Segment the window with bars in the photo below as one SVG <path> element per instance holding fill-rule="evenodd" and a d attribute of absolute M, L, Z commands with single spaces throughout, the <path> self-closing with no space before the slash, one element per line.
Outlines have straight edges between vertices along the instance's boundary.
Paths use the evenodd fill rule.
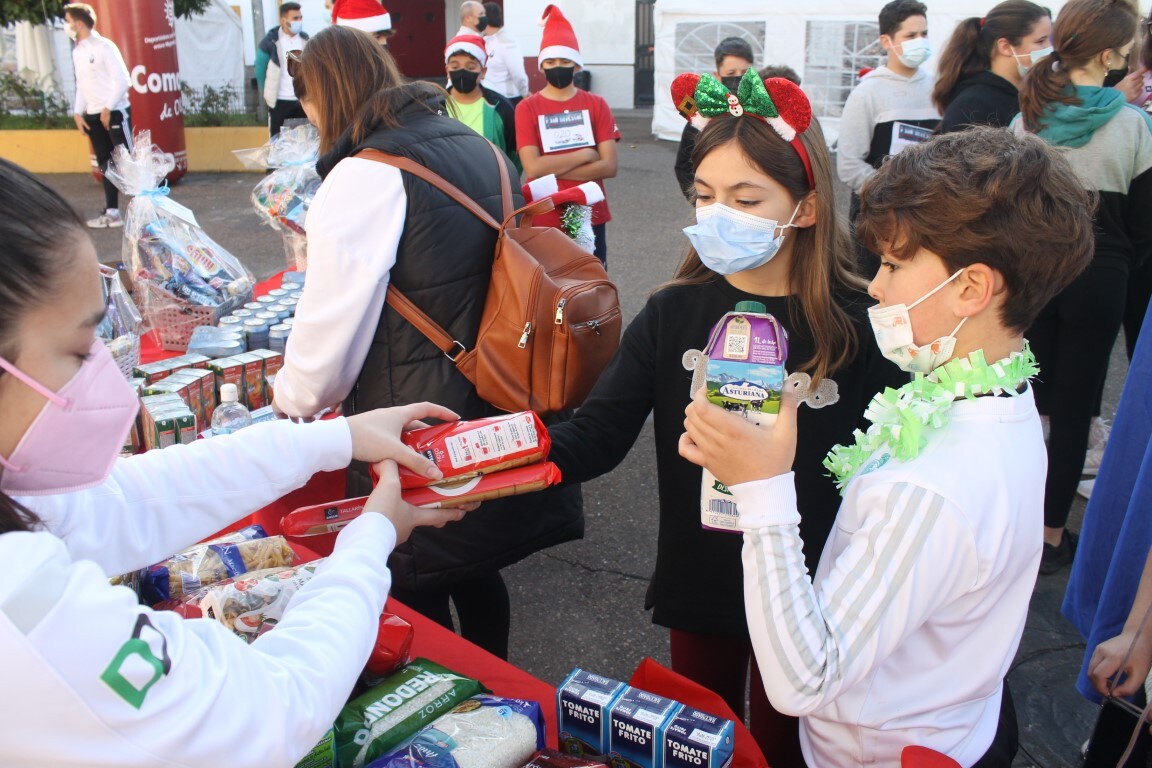
<path fill-rule="evenodd" d="M 727 21 L 725 22 L 704 22 L 680 23 L 676 25 L 676 38 L 675 73 L 690 72 L 697 73 L 712 72 L 716 70 L 714 54 L 715 49 L 720 42 L 729 37 L 739 37 L 745 39 L 751 46 L 754 57 L 754 63 L 758 66 L 763 66 L 764 55 L 765 21 Z"/>
<path fill-rule="evenodd" d="M 804 89 L 811 99 L 814 113 L 817 117 L 840 118 L 847 96 L 859 81 L 858 72 L 864 68 L 875 68 L 883 62 L 885 54 L 880 45 L 878 23 L 874 21 L 839 21 L 821 20 L 807 22 L 807 36 L 803 79 Z"/>

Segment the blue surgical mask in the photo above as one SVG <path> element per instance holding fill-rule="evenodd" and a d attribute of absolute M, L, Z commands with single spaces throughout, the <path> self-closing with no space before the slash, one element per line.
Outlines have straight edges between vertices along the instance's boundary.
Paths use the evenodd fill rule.
<path fill-rule="evenodd" d="M 303 25 L 302 21 L 296 21 L 292 22 L 289 22 L 289 31 L 294 35 L 299 35 L 303 29 Z"/>
<path fill-rule="evenodd" d="M 761 266 L 769 262 L 778 252 L 784 241 L 784 234 L 776 235 L 776 231 L 792 227 L 800 206 L 799 202 L 787 224 L 780 225 L 777 221 L 742 212 L 718 203 L 696 209 L 697 224 L 683 229 L 705 266 L 722 275 L 731 275 Z"/>
<path fill-rule="evenodd" d="M 900 62 L 905 66 L 913 69 L 917 68 L 922 64 L 930 57 L 932 52 L 930 44 L 928 40 L 924 38 L 915 38 L 906 41 L 900 45 L 901 52 L 897 57 Z"/>
<path fill-rule="evenodd" d="M 1016 61 L 1018 72 L 1023 77 L 1030 69 L 1033 66 L 1046 56 L 1052 53 L 1054 49 L 1050 46 L 1040 49 L 1031 51 L 1026 54 L 1018 54 L 1014 48 L 1010 48 Z M 1029 65 L 1020 64 L 1020 59 L 1026 56 L 1029 58 Z"/>

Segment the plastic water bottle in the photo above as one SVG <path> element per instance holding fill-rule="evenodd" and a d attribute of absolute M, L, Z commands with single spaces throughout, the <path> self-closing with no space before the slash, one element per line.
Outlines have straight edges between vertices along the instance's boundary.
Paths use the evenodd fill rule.
<path fill-rule="evenodd" d="M 213 412 L 211 422 L 211 429 L 213 436 L 229 434 L 252 424 L 252 418 L 247 408 L 242 404 L 238 402 L 238 393 L 236 385 L 231 383 L 221 385 L 220 398 L 221 402 Z"/>

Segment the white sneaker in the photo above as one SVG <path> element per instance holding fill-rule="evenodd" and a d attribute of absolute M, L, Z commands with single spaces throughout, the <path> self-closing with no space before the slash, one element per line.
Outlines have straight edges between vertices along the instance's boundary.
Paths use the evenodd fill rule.
<path fill-rule="evenodd" d="M 1079 482 L 1077 488 L 1077 494 L 1085 499 L 1089 499 L 1094 487 L 1095 479 L 1090 479 Z"/>
<path fill-rule="evenodd" d="M 1110 435 L 1110 425 L 1108 421 L 1100 417 L 1094 417 L 1090 426 L 1089 444 L 1082 472 L 1083 475 L 1096 476 L 1099 471 L 1105 448 Z"/>
<path fill-rule="evenodd" d="M 123 220 L 118 209 L 109 209 L 99 216 L 89 220 L 86 223 L 89 228 L 99 229 L 106 228 L 118 228 L 123 226 Z"/>

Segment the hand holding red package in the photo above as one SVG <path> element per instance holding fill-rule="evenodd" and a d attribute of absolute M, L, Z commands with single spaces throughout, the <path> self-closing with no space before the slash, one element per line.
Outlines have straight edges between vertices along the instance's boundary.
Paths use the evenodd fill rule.
<path fill-rule="evenodd" d="M 503 497 L 542 490 L 561 481 L 560 469 L 549 461 L 458 481 L 452 485 L 442 485 L 404 490 L 402 496 L 403 500 L 417 507 L 438 508 L 458 507 Z M 295 509 L 281 520 L 282 535 L 292 537 L 315 536 L 339 531 L 362 513 L 367 496 Z"/>
<path fill-rule="evenodd" d="M 400 471 L 401 486 L 404 490 L 431 485 L 442 485 L 543 461 L 550 451 L 550 439 L 546 429 L 535 412 L 524 412 L 464 421 L 450 422 L 404 432 L 401 439 L 406 445 L 435 463 L 443 473 L 443 480 L 432 481 L 401 466 Z"/>

